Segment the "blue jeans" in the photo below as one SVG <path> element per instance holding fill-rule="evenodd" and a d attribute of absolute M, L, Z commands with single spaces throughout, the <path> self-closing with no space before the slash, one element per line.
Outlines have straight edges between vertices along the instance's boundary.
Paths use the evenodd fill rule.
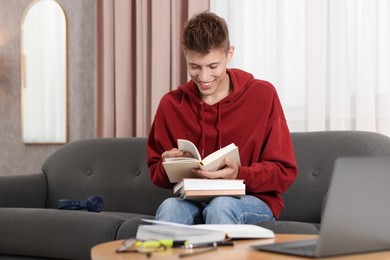
<path fill-rule="evenodd" d="M 230 197 L 226 196 L 216 197 L 207 204 L 194 201 L 186 200 L 179 198 L 168 198 L 160 205 L 156 213 L 156 220 L 173 222 L 190 225 L 199 224 L 248 224 L 263 221 L 271 221 L 276 220 L 268 206 L 261 200 L 253 196 L 246 195 L 239 197 Z"/>

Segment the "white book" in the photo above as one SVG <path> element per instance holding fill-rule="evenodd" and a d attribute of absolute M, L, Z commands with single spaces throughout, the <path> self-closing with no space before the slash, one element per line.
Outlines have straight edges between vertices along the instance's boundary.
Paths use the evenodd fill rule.
<path fill-rule="evenodd" d="M 238 179 L 212 179 L 190 178 L 184 178 L 173 187 L 173 193 L 176 194 L 182 190 L 184 191 L 195 190 L 244 190 L 245 192 L 245 187 L 244 180 Z"/>
<path fill-rule="evenodd" d="M 214 179 L 188 178 L 184 178 L 178 183 L 174 186 L 173 190 L 173 194 L 184 199 L 191 200 L 208 202 L 215 197 L 220 196 L 242 196 L 246 194 L 244 180 L 236 179 Z"/>
<path fill-rule="evenodd" d="M 157 225 L 139 225 L 137 231 L 136 238 L 140 240 L 161 240 L 165 239 L 174 240 L 179 240 L 186 241 L 191 244 L 200 243 L 209 243 L 223 241 L 226 236 L 224 232 L 216 230 L 196 229 L 185 226 L 179 226 Z"/>
<path fill-rule="evenodd" d="M 214 198 L 218 196 L 224 196 L 237 197 L 245 195 L 245 190 L 214 190 L 216 191 L 210 190 L 198 190 L 190 191 L 192 190 L 188 191 L 184 191 L 180 192 L 178 196 L 186 200 L 190 200 L 204 202 L 209 202 Z"/>
<path fill-rule="evenodd" d="M 180 224 L 169 222 L 146 219 L 141 220 L 155 225 L 140 225 L 137 232 L 136 238 L 144 240 L 155 239 L 164 239 L 185 240 L 189 243 L 205 243 L 222 241 L 227 238 L 236 239 L 251 239 L 272 238 L 276 237 L 273 231 L 253 224 L 209 224 L 187 225 Z"/>
<path fill-rule="evenodd" d="M 228 158 L 234 161 L 239 165 L 241 165 L 239 153 L 238 148 L 234 143 L 232 143 L 216 151 L 206 157 L 202 160 L 201 156 L 197 148 L 191 141 L 182 139 L 178 139 L 178 149 L 181 150 L 191 152 L 195 158 L 182 157 L 174 158 L 166 158 L 163 164 L 165 170 L 171 183 L 179 182 L 182 178 L 200 178 L 191 172 L 191 168 L 199 168 L 203 170 L 211 171 L 215 171 L 221 169 L 226 165 L 224 161 L 225 158 Z"/>

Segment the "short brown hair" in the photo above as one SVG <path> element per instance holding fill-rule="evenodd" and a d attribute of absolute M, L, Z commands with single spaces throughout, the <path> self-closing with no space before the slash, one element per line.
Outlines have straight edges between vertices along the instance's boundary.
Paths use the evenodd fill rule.
<path fill-rule="evenodd" d="M 226 21 L 222 18 L 211 12 L 206 11 L 193 16 L 190 20 L 185 23 L 184 29 L 182 37 L 182 45 L 184 50 L 190 50 L 205 54 L 209 53 L 213 49 L 224 49 L 227 53 L 230 47 L 229 34 L 228 27 Z"/>

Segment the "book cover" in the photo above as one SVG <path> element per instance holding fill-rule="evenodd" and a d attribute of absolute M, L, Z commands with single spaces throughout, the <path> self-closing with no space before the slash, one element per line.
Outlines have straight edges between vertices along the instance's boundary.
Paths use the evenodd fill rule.
<path fill-rule="evenodd" d="M 241 165 L 239 153 L 238 148 L 234 143 L 232 143 L 216 151 L 206 157 L 202 160 L 201 156 L 198 150 L 194 144 L 188 140 L 178 139 L 178 149 L 185 151 L 191 152 L 195 158 L 182 157 L 174 158 L 166 158 L 163 164 L 165 170 L 171 183 L 179 182 L 182 178 L 200 178 L 196 175 L 189 171 L 193 168 L 198 168 L 209 171 L 215 171 L 221 169 L 226 165 L 224 162 L 224 158 L 229 158 L 234 161 L 239 165 Z"/>

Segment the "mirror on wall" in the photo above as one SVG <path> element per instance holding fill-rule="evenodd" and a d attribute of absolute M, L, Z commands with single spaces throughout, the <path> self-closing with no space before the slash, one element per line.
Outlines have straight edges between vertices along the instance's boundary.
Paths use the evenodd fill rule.
<path fill-rule="evenodd" d="M 67 29 L 65 13 L 60 5 L 54 0 L 35 0 L 26 9 L 21 22 L 21 121 L 22 143 L 67 143 L 67 42 Z"/>

